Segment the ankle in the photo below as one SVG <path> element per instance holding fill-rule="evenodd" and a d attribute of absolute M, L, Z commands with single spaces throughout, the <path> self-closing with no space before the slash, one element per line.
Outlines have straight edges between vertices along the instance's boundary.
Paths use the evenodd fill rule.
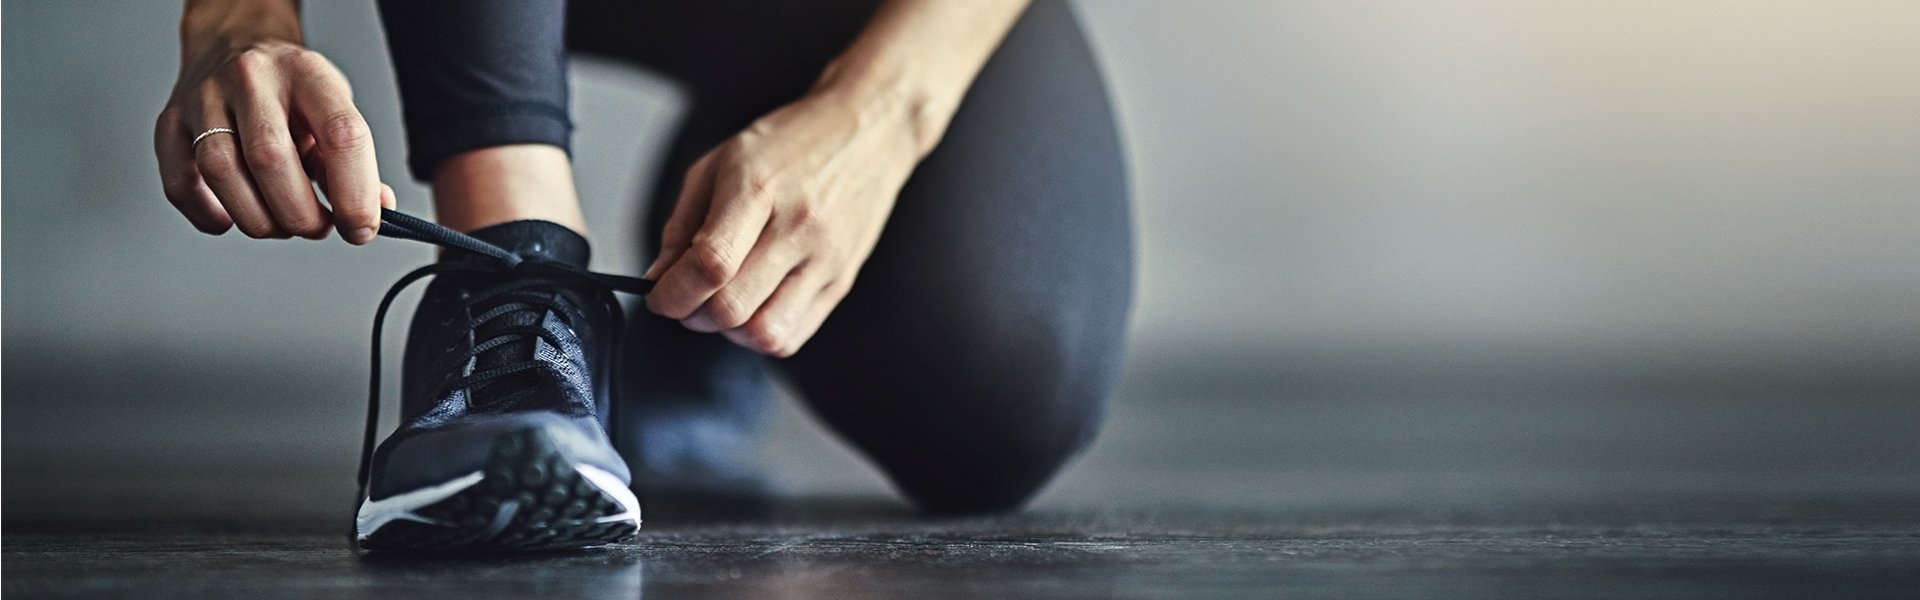
<path fill-rule="evenodd" d="M 458 231 L 469 232 L 510 221 L 539 220 L 557 223 L 585 236 L 587 232 L 572 176 L 570 161 L 564 151 L 553 145 L 523 144 L 483 148 L 449 157 L 436 168 L 432 183 L 437 219 L 440 224 Z"/>

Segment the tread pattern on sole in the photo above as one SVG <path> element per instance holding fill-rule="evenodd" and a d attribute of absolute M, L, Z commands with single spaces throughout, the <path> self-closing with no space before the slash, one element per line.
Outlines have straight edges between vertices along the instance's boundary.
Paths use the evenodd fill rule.
<path fill-rule="evenodd" d="M 530 430 L 502 436 L 490 450 L 489 464 L 482 481 L 443 500 L 411 512 L 434 523 L 403 519 L 388 522 L 360 540 L 361 548 L 374 551 L 510 551 L 567 549 L 623 541 L 637 534 L 636 520 L 600 521 L 623 514 L 626 508 L 577 471 L 574 463 L 556 452 L 551 441 L 538 431 Z"/>

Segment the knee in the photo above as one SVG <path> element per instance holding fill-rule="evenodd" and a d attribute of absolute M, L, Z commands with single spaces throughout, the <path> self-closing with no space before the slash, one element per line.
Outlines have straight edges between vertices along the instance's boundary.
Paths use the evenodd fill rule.
<path fill-rule="evenodd" d="M 1028 397 L 1021 405 L 1047 408 L 989 419 L 950 419 L 947 425 L 934 429 L 934 435 L 922 435 L 881 463 L 900 492 L 925 512 L 937 514 L 980 514 L 1013 511 L 1022 508 L 1050 482 L 1058 472 L 1091 443 L 1104 411 L 1104 399 L 1048 399 Z"/>
<path fill-rule="evenodd" d="M 814 391 L 837 393 L 838 398 L 815 406 L 827 408 L 827 418 L 886 473 L 898 491 L 929 513 L 972 514 L 1012 511 L 1024 506 L 1091 442 L 1098 429 L 1121 362 L 1124 310 L 1077 310 L 1028 304 L 985 308 L 961 318 L 939 320 L 917 332 L 937 342 L 919 345 L 912 351 L 873 357 L 859 377 L 815 381 Z"/>

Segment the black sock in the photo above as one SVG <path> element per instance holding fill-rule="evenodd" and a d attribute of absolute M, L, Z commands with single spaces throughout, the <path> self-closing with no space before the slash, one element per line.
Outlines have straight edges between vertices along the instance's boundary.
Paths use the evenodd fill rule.
<path fill-rule="evenodd" d="M 471 236 L 504 248 L 525 258 L 549 260 L 583 268 L 588 265 L 591 253 L 590 244 L 585 238 L 566 227 L 549 221 L 535 220 L 518 220 L 494 225 L 471 232 Z M 443 256 L 443 260 L 491 260 L 465 251 L 447 250 Z"/>

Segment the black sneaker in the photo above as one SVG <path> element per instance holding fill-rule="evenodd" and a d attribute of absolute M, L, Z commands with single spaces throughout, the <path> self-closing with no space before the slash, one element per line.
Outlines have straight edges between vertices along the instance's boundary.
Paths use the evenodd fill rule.
<path fill-rule="evenodd" d="M 585 272 L 589 247 L 584 239 L 553 222 L 521 221 L 485 228 L 470 237 L 388 210 L 381 235 L 426 241 L 449 247 L 440 262 L 405 276 L 383 300 L 377 319 L 381 321 L 397 292 L 425 275 L 436 275 L 412 321 L 403 362 L 402 426 L 361 461 L 362 494 L 354 529 L 355 544 L 366 550 L 524 550 L 581 547 L 633 537 L 640 525 L 640 505 L 630 488 L 631 474 L 608 438 L 611 377 L 622 313 L 611 291 L 645 292 L 646 282 Z M 371 448 L 377 416 L 380 323 L 375 323 L 373 396 L 365 445 Z"/>

